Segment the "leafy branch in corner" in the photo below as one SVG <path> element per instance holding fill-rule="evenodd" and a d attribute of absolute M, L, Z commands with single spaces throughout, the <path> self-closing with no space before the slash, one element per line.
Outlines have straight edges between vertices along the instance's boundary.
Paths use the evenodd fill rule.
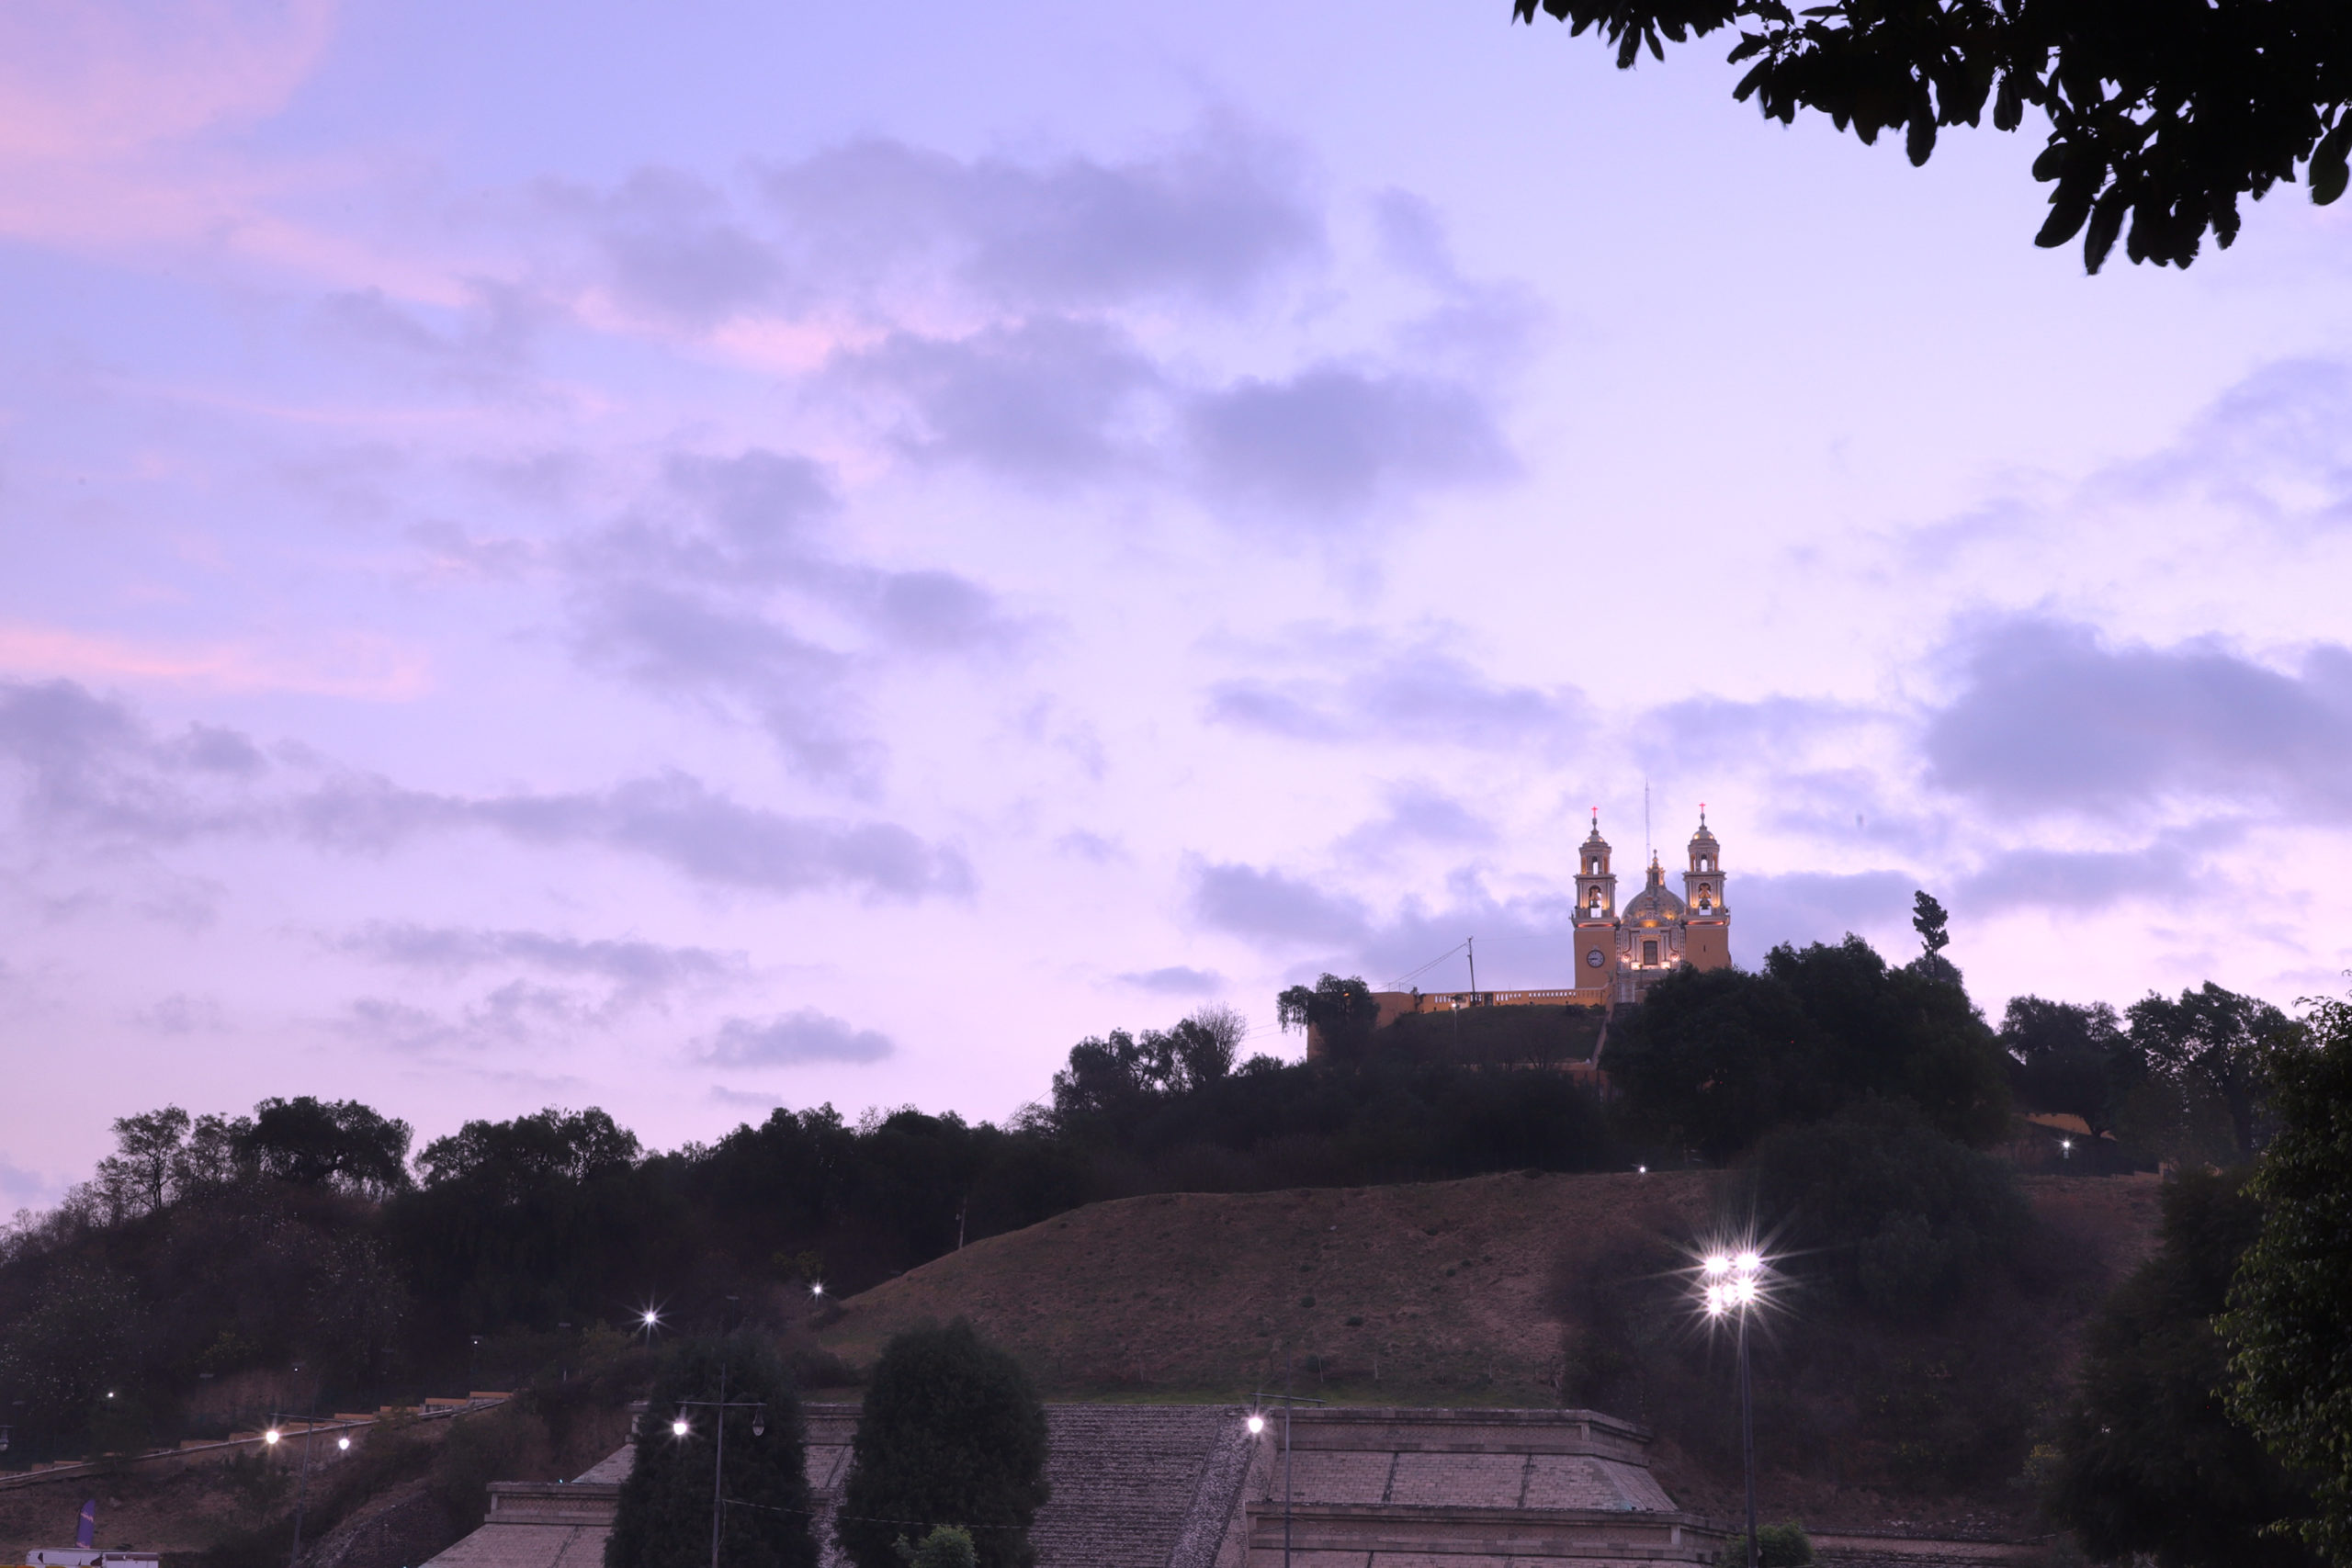
<path fill-rule="evenodd" d="M 2226 249 L 2241 230 L 2240 197 L 2258 198 L 2305 165 L 2312 200 L 2325 206 L 2344 194 L 2352 143 L 2352 6 L 2336 0 L 1850 0 L 1793 11 L 1780 0 L 1514 0 L 1515 19 L 1532 23 L 1538 9 L 1615 46 L 1619 67 L 1729 27 L 1739 30 L 1727 60 L 1749 64 L 1734 93 L 1784 124 L 1811 108 L 1871 145 L 1883 131 L 1901 130 L 1911 163 L 1925 164 L 1943 127 L 1980 125 L 1989 102 L 1996 129 L 2018 130 L 2030 107 L 2045 117 L 2051 131 L 2032 174 L 2053 187 L 2037 244 L 2052 248 L 2081 235 L 2086 268 L 2096 274 L 2120 236 L 2131 261 L 2188 266 L 2209 231 Z"/>

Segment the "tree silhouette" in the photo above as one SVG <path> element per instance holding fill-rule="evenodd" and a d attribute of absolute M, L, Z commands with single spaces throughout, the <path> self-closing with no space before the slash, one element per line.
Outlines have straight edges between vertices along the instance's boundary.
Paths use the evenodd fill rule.
<path fill-rule="evenodd" d="M 2189 265 L 2208 231 L 2225 248 L 2240 231 L 2240 197 L 2261 196 L 2304 166 L 2314 202 L 2333 203 L 2346 189 L 2352 141 L 2352 6 L 2332 0 L 1847 0 L 1793 10 L 1781 0 L 1514 0 L 1515 19 L 1532 22 L 1538 9 L 1615 45 L 1619 67 L 1631 68 L 1644 48 L 1663 60 L 1664 45 L 1737 27 L 1729 62 L 1752 62 L 1734 94 L 1784 124 L 1811 108 L 1871 144 L 1882 131 L 1901 130 L 1911 163 L 1927 163 L 1942 127 L 1978 126 L 1989 102 L 1996 128 L 2015 131 L 2034 108 L 2050 126 L 2032 176 L 2053 186 L 2037 244 L 2056 247 L 2081 234 L 2086 268 L 2097 273 L 2120 235 L 2131 261 Z"/>

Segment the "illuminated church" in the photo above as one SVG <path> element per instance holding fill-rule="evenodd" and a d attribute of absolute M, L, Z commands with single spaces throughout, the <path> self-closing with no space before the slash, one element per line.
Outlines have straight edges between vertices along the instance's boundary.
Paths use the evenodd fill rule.
<path fill-rule="evenodd" d="M 1684 963 L 1701 970 L 1729 967 L 1728 911 L 1718 841 L 1706 825 L 1702 806 L 1698 829 L 1690 840 L 1679 897 L 1666 886 L 1666 872 L 1654 853 L 1644 887 L 1619 912 L 1616 878 L 1611 868 L 1611 847 L 1600 834 L 1595 808 L 1592 829 L 1579 850 L 1574 944 L 1576 977 L 1572 984 L 1583 1001 L 1636 1002 L 1654 980 Z"/>
<path fill-rule="evenodd" d="M 1565 986 L 1524 990 L 1433 992 L 1395 990 L 1374 992 L 1378 1024 L 1385 1026 L 1406 1015 L 1497 1006 L 1606 1006 L 1638 1003 L 1652 984 L 1682 964 L 1703 970 L 1729 967 L 1728 914 L 1719 843 L 1707 826 L 1702 805 L 1698 829 L 1690 840 L 1680 897 L 1667 888 L 1664 867 L 1653 854 L 1645 886 L 1620 911 L 1611 846 L 1600 832 L 1596 807 L 1591 832 L 1579 849 L 1571 956 L 1573 974 Z M 1321 1046 L 1310 1024 L 1309 1055 L 1318 1055 Z"/>

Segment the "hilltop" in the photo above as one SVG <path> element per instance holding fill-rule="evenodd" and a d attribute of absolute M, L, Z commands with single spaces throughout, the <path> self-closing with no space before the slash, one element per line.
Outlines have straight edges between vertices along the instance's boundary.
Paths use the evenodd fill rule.
<path fill-rule="evenodd" d="M 967 1247 L 842 1302 L 820 1334 L 825 1347 L 852 1363 L 869 1363 L 891 1334 L 917 1322 L 962 1315 L 1022 1359 L 1050 1398 L 1228 1401 L 1280 1387 L 1288 1359 L 1297 1393 L 1343 1403 L 1549 1405 L 1578 1399 L 1580 1287 L 1659 1243 L 1704 1229 L 1715 1201 L 1710 1172 L 1510 1175 L 1422 1184 L 1256 1193 L 1153 1195 L 1096 1204 Z M 2040 1294 L 1915 1327 L 1812 1344 L 1800 1304 L 1759 1349 L 1759 1434 L 1783 1508 L 1820 1522 L 1874 1528 L 1896 1518 L 1977 1529 L 2032 1529 L 2029 1490 L 2013 1484 L 2032 1436 L 2022 1425 L 2061 1397 L 2081 1325 L 2111 1282 L 2154 1247 L 2160 1184 L 2152 1179 L 2024 1178 L 2048 1254 L 2063 1261 Z M 1691 1364 L 1705 1400 L 1692 1411 L 1663 1378 L 1638 1385 L 1619 1411 L 1658 1427 L 1660 1473 L 1689 1506 L 1732 1507 L 1737 1472 L 1719 1419 L 1732 1398 L 1728 1369 L 1689 1324 L 1667 1325 L 1665 1353 Z M 1996 1426 L 1989 1479 L 1951 1487 L 1937 1444 L 1985 1422 L 1971 1393 L 1996 1389 L 2017 1417 Z"/>
<path fill-rule="evenodd" d="M 1558 1248 L 1618 1225 L 1628 1213 L 1702 1218 L 1710 1185 L 1704 1172 L 1646 1175 L 1503 1175 L 1422 1184 L 1228 1194 L 1159 1194 L 1099 1203 L 953 1252 L 846 1301 L 820 1339 L 850 1361 L 868 1362 L 890 1335 L 920 1320 L 963 1315 L 1021 1358 L 1050 1394 L 1067 1397 L 1234 1398 L 1254 1390 L 1280 1388 L 1285 1356 L 1297 1358 L 1302 1393 L 1393 1403 L 1554 1404 L 1560 1325 L 1544 1303 Z"/>

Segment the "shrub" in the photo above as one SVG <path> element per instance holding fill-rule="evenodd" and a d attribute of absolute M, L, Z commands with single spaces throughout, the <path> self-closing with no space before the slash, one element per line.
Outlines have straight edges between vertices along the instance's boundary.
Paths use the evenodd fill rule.
<path fill-rule="evenodd" d="M 1816 1562 L 1810 1539 L 1801 1523 L 1792 1521 L 1758 1526 L 1757 1545 L 1760 1568 L 1808 1568 Z M 1718 1554 L 1719 1568 L 1747 1568 L 1747 1536 L 1742 1529 L 1728 1540 Z"/>
<path fill-rule="evenodd" d="M 894 1549 L 909 1568 L 977 1568 L 977 1551 L 971 1537 L 966 1530 L 943 1525 L 933 1529 L 919 1545 L 911 1544 L 901 1535 Z"/>
<path fill-rule="evenodd" d="M 950 1525 L 971 1534 L 979 1568 L 1026 1568 L 1035 1560 L 1026 1531 L 1047 1495 L 1046 1416 L 1027 1376 L 1010 1354 L 983 1343 L 968 1323 L 960 1318 L 945 1327 L 927 1326 L 902 1333 L 888 1343 L 874 1368 L 855 1436 L 837 1531 L 842 1546 L 858 1568 L 902 1568 L 894 1543 L 907 1530 Z"/>
<path fill-rule="evenodd" d="M 1850 1299 L 1880 1314 L 1894 1318 L 1924 1316 L 1962 1295 L 1979 1271 L 2005 1262 L 2030 1226 L 2030 1212 L 2007 1167 L 1939 1134 L 1914 1108 L 1901 1101 L 1866 1100 L 1821 1123 L 1781 1129 L 1759 1143 L 1755 1159 L 1758 1213 L 1783 1219 L 1783 1250 L 1811 1256 L 1816 1268 Z"/>
<path fill-rule="evenodd" d="M 2309 1489 L 2264 1451 L 2251 1432 L 2230 1416 L 2213 1392 L 2228 1382 L 2227 1354 L 2212 1325 L 2243 1255 L 2261 1229 L 2262 1211 L 2238 1173 L 2188 1173 L 2165 1190 L 2161 1248 L 2119 1286 L 2087 1332 L 2078 1385 L 2060 1422 L 2045 1501 L 2054 1519 L 2072 1529 L 2085 1551 L 2102 1561 L 2148 1552 L 2167 1568 L 2300 1568 L 2313 1557 L 2292 1534 L 2266 1532 L 2272 1522 L 2310 1517 Z"/>

